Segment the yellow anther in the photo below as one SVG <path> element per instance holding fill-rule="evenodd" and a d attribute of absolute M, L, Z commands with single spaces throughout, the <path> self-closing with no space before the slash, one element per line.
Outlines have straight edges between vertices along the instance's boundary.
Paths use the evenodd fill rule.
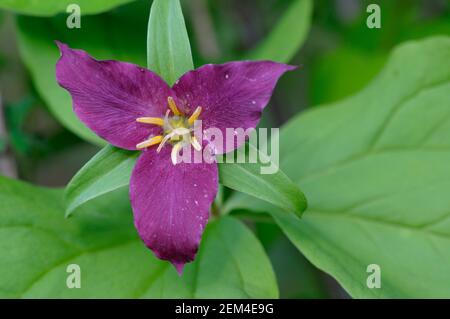
<path fill-rule="evenodd" d="M 178 116 L 181 115 L 181 112 L 179 111 L 173 98 L 169 96 L 168 98 L 168 102 L 169 108 L 173 111 L 171 112 L 175 113 L 173 114 Z"/>
<path fill-rule="evenodd" d="M 190 117 L 189 116 L 188 123 L 189 125 L 193 125 L 194 123 L 198 118 L 202 110 L 202 109 L 200 106 L 196 108 L 196 109 Z"/>
<path fill-rule="evenodd" d="M 164 121 L 162 118 L 150 117 L 141 117 L 136 119 L 136 121 L 140 123 L 152 124 L 160 126 L 162 126 L 164 125 Z"/>
<path fill-rule="evenodd" d="M 138 149 L 142 149 L 158 144 L 163 140 L 163 136 L 155 136 L 147 140 L 136 145 L 137 150 Z"/>
<path fill-rule="evenodd" d="M 193 136 L 191 137 L 191 141 L 190 141 L 192 146 L 193 146 L 195 150 L 200 151 L 201 151 L 201 146 L 195 136 Z"/>
<path fill-rule="evenodd" d="M 192 127 L 194 123 L 199 117 L 202 110 L 202 107 L 197 107 L 190 117 L 188 119 L 179 110 L 173 98 L 169 96 L 167 99 L 169 108 L 166 113 L 164 118 L 152 117 L 140 117 L 135 120 L 139 123 L 143 123 L 157 125 L 164 128 L 164 134 L 152 137 L 136 145 L 136 149 L 144 149 L 154 145 L 159 144 L 155 151 L 159 153 L 166 144 L 170 143 L 172 147 L 171 154 L 171 161 L 175 166 L 177 163 L 180 151 L 185 146 L 191 146 L 196 150 L 201 152 L 202 146 L 193 134 L 194 128 Z M 172 111 L 173 115 L 169 116 Z"/>
<path fill-rule="evenodd" d="M 184 143 L 180 142 L 174 145 L 173 145 L 171 153 L 171 158 L 173 165 L 176 165 L 178 160 L 178 155 L 180 150 Z"/>

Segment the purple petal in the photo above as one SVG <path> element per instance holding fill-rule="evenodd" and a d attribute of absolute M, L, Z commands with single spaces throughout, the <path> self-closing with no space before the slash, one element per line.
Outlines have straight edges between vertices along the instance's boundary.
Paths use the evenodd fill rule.
<path fill-rule="evenodd" d="M 155 148 L 150 148 L 141 154 L 133 171 L 130 183 L 130 197 L 134 215 L 134 222 L 140 236 L 144 242 L 155 254 L 158 258 L 170 261 L 180 274 L 185 263 L 192 261 L 195 257 L 204 228 L 208 220 L 210 207 L 216 195 L 218 186 L 218 175 L 216 162 L 212 164 L 202 163 L 196 164 L 180 163 L 173 165 L 170 158 L 171 146 L 165 146 L 158 155 Z"/>
<path fill-rule="evenodd" d="M 287 71 L 295 69 L 296 67 L 269 61 L 247 61 L 243 62 L 232 62 L 220 65 L 205 65 L 193 71 L 188 72 L 181 77 L 173 87 L 180 102 L 180 108 L 189 115 L 198 106 L 202 107 L 200 118 L 204 129 L 212 127 L 220 129 L 225 139 L 225 128 L 233 129 L 238 128 L 248 129 L 256 127 L 260 119 L 262 111 L 269 101 L 276 84 L 281 75 Z M 217 154 L 231 151 L 243 142 L 228 148 L 225 142 L 214 145 Z"/>
<path fill-rule="evenodd" d="M 83 123 L 98 135 L 117 147 L 134 150 L 136 145 L 146 139 L 151 135 L 160 133 L 160 128 L 136 122 L 136 118 L 145 116 L 156 117 L 162 117 L 167 107 L 167 96 L 174 95 L 166 83 L 157 74 L 133 64 L 109 60 L 105 61 L 97 61 L 81 50 L 70 49 L 67 45 L 57 42 L 62 55 L 56 66 L 56 77 L 60 85 L 69 91 L 73 100 L 74 110 Z"/>

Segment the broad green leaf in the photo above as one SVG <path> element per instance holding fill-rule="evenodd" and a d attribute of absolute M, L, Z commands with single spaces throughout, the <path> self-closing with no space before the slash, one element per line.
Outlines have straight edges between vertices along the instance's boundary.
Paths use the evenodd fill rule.
<path fill-rule="evenodd" d="M 147 64 L 149 69 L 157 73 L 171 85 L 184 73 L 194 68 L 189 40 L 179 0 L 154 0 L 151 8 L 148 26 L 147 43 Z"/>
<path fill-rule="evenodd" d="M 128 188 L 131 172 L 139 153 L 122 150 L 109 145 L 99 152 L 75 175 L 67 186 L 65 191 L 67 204 L 66 215 L 70 215 L 74 210 L 92 199 L 123 188 Z"/>
<path fill-rule="evenodd" d="M 205 231 L 195 263 L 186 265 L 184 273 L 181 278 L 169 263 L 156 259 L 136 235 L 129 208 L 111 201 L 101 207 L 90 206 L 85 212 L 71 219 L 65 219 L 63 213 L 62 191 L 43 189 L 0 177 L 0 198 L 2 205 L 0 212 L 0 246 L 2 253 L 0 257 L 0 296 L 10 298 L 219 298 L 278 298 L 277 284 L 271 265 L 261 245 L 253 234 L 242 224 L 234 218 L 228 217 L 210 222 Z M 69 264 L 78 264 L 81 270 L 81 289 L 69 289 L 65 283 L 69 275 L 66 270 Z M 109 214 L 95 213 L 108 208 Z"/>
<path fill-rule="evenodd" d="M 66 214 L 69 215 L 85 203 L 107 194 L 128 186 L 133 166 L 139 153 L 120 150 L 108 145 L 95 156 L 79 171 L 66 188 Z M 257 197 L 285 210 L 300 215 L 306 208 L 306 200 L 303 194 L 295 184 L 280 170 L 273 174 L 260 174 L 261 166 L 267 167 L 269 164 L 268 159 L 264 159 L 265 165 L 260 162 L 253 164 L 244 163 L 224 164 L 219 164 L 219 171 L 220 183 L 235 190 Z"/>
<path fill-rule="evenodd" d="M 260 161 L 257 163 L 235 163 L 231 164 L 223 163 L 219 165 L 219 179 L 221 184 L 237 191 L 245 193 L 270 203 L 288 212 L 293 212 L 300 216 L 306 208 L 307 204 L 306 199 L 303 194 L 294 182 L 292 182 L 279 168 L 274 174 L 261 174 L 261 166 L 267 166 L 268 164 L 263 165 Z M 263 155 L 264 162 L 268 163 L 270 160 L 263 153 L 258 151 L 260 159 Z M 249 147 L 254 149 L 255 147 L 251 145 Z"/>
<path fill-rule="evenodd" d="M 22 16 L 17 18 L 17 35 L 20 53 L 22 58 L 30 72 L 34 85 L 54 116 L 67 128 L 84 139 L 103 146 L 105 143 L 80 122 L 72 110 L 72 103 L 69 93 L 58 85 L 55 78 L 55 66 L 60 54 L 53 40 L 59 40 L 68 44 L 72 47 L 85 50 L 97 59 L 112 59 L 135 63 L 145 67 L 145 34 L 147 17 L 148 3 L 147 1 L 139 1 L 100 15 L 82 17 L 82 29 L 68 29 L 66 25 L 65 16 L 60 15 L 53 18 L 39 18 Z"/>
<path fill-rule="evenodd" d="M 249 54 L 248 58 L 255 60 L 271 60 L 285 63 L 289 62 L 304 42 L 308 34 L 311 23 L 313 8 L 313 0 L 295 0 L 290 6 L 282 18 L 271 32 L 254 51 Z"/>
<path fill-rule="evenodd" d="M 309 208 L 301 220 L 292 215 L 278 213 L 276 209 L 268 209 L 291 240 L 313 264 L 334 276 L 352 296 L 363 298 L 450 297 L 450 211 L 450 168 L 450 37 L 435 37 L 417 42 L 410 42 L 395 49 L 385 68 L 371 84 L 353 97 L 331 105 L 324 106 L 293 119 L 281 132 L 281 168 L 301 186 L 309 200 Z M 366 284 L 368 274 L 366 270 L 371 263 L 381 266 L 381 288 L 369 289 Z M 240 207 L 252 208 L 251 197 L 240 201 Z"/>
<path fill-rule="evenodd" d="M 117 6 L 130 2 L 135 0 L 79 0 L 75 1 L 71 0 L 38 0 L 40 1 L 32 0 L 2 0 L 0 3 L 0 8 L 23 14 L 39 16 L 51 16 L 59 13 L 66 12 L 67 7 L 71 4 L 77 4 L 80 8 L 81 14 L 94 14 L 109 10 Z"/>

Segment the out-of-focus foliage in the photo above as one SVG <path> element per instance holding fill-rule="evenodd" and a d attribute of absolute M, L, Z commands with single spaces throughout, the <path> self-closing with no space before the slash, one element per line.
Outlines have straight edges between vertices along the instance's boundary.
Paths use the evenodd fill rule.
<path fill-rule="evenodd" d="M 309 64 L 312 72 L 310 73 L 311 105 L 315 106 L 329 102 L 333 102 L 357 92 L 368 84 L 381 69 L 391 49 L 397 44 L 407 40 L 418 39 L 439 34 L 446 35 L 450 34 L 450 5 L 444 1 L 396 0 L 398 1 L 380 0 L 347 1 L 347 6 L 329 6 L 330 0 L 315 1 L 318 27 L 314 36 L 322 38 L 328 43 L 323 43 L 317 40 L 324 48 L 321 53 L 310 56 Z M 381 12 L 381 29 L 369 29 L 366 24 L 366 20 L 369 15 L 366 11 L 367 6 L 373 3 L 379 4 Z"/>
<path fill-rule="evenodd" d="M 28 134 L 24 132 L 23 128 L 25 120 L 33 106 L 34 101 L 30 96 L 17 104 L 10 106 L 5 109 L 5 121 L 8 127 L 8 133 L 9 141 L 12 146 L 14 150 L 21 154 L 29 154 L 33 146 L 32 145 L 34 142 L 33 137 Z"/>
<path fill-rule="evenodd" d="M 291 5 L 275 27 L 266 37 L 259 46 L 252 51 L 248 56 L 248 59 L 259 60 L 271 60 L 284 63 L 288 63 L 298 51 L 306 38 L 311 24 L 311 18 L 313 7 L 313 0 L 296 0 Z"/>
<path fill-rule="evenodd" d="M 311 91 L 311 100 L 317 105 L 326 102 L 339 100 L 352 94 L 363 88 L 379 71 L 386 62 L 387 54 L 366 52 L 359 49 L 348 46 L 339 48 L 317 59 L 313 65 L 314 71 L 311 76 L 311 80 L 313 84 Z"/>
<path fill-rule="evenodd" d="M 286 234 L 314 265 L 333 275 L 353 297 L 446 297 L 450 296 L 449 280 L 450 255 L 447 248 L 450 244 L 449 199 L 446 195 L 450 186 L 450 146 L 448 137 L 450 133 L 450 59 L 450 37 L 438 37 L 402 45 L 394 51 L 386 66 L 374 82 L 353 97 L 297 117 L 283 128 L 281 136 L 281 166 L 304 190 L 310 205 L 301 220 L 289 215 L 276 213 L 278 210 L 253 202 L 248 197 L 233 206 L 270 212 Z M 382 270 L 382 285 L 380 289 L 368 289 L 366 267 L 371 264 L 378 264 Z"/>
<path fill-rule="evenodd" d="M 0 3 L 0 8 L 14 11 L 15 12 L 23 14 L 41 16 L 51 16 L 61 12 L 66 12 L 66 8 L 71 4 L 77 4 L 81 9 L 83 14 L 94 14 L 109 10 L 117 6 L 130 2 L 135 0 L 79 0 L 75 1 L 71 0 L 2 0 Z"/>
<path fill-rule="evenodd" d="M 318 298 L 326 298 L 332 296 L 328 290 L 327 284 L 325 281 L 325 275 L 319 272 L 297 249 L 283 234 L 279 227 L 275 224 L 266 222 L 258 222 L 255 227 L 255 231 L 265 248 L 273 265 L 277 277 L 280 293 L 280 298 L 299 298 L 303 299 Z"/>
<path fill-rule="evenodd" d="M 147 12 L 149 6 L 140 1 L 116 10 L 99 15 L 82 18 L 83 24 L 82 29 L 69 29 L 65 27 L 65 16 L 60 15 L 54 18 L 39 18 L 20 16 L 17 22 L 19 46 L 21 55 L 31 73 L 34 84 L 51 111 L 60 122 L 75 133 L 88 140 L 98 144 L 105 143 L 82 124 L 72 110 L 72 102 L 69 94 L 55 82 L 55 65 L 60 53 L 53 40 L 64 42 L 75 48 L 82 48 L 98 59 L 111 59 L 132 62 L 142 66 L 146 66 L 145 50 L 146 28 L 148 15 L 141 12 Z"/>

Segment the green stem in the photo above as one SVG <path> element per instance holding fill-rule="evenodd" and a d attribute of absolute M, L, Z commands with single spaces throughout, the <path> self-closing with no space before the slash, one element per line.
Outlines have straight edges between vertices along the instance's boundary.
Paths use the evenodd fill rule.
<path fill-rule="evenodd" d="M 214 201 L 211 207 L 211 213 L 213 218 L 216 218 L 221 216 L 220 209 L 220 208 L 216 201 Z"/>

